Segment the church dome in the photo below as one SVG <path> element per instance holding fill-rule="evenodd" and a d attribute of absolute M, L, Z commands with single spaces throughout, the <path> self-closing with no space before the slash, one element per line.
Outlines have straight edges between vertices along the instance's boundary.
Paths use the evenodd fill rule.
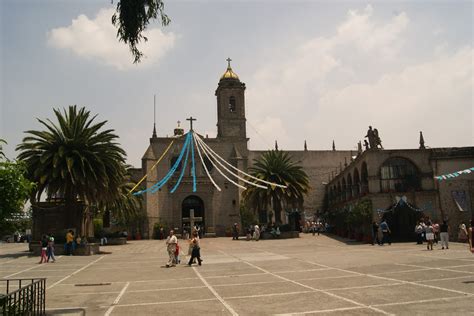
<path fill-rule="evenodd" d="M 220 80 L 230 79 L 239 80 L 239 78 L 237 74 L 233 71 L 230 65 L 230 63 L 231 59 L 229 58 L 226 60 L 228 61 L 228 65 L 227 69 L 223 75 L 221 76 Z"/>

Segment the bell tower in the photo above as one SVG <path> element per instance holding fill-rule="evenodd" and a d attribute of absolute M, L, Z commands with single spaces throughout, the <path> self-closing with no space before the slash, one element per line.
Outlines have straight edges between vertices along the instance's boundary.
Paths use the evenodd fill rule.
<path fill-rule="evenodd" d="M 245 83 L 242 83 L 236 73 L 234 73 L 230 65 L 231 59 L 227 58 L 228 65 L 227 69 L 221 77 L 215 92 L 217 99 L 217 111 L 218 117 L 217 126 L 218 130 L 217 135 L 218 138 L 234 138 L 245 139 L 246 137 L 245 99 L 244 95 L 245 89 Z"/>

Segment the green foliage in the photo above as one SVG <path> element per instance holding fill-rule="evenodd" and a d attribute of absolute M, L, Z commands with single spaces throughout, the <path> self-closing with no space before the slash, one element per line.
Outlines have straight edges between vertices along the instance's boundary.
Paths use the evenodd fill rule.
<path fill-rule="evenodd" d="M 0 231 L 3 233 L 11 232 L 13 230 L 23 228 L 21 227 L 16 227 L 28 220 L 23 212 L 24 205 L 35 185 L 27 179 L 25 177 L 26 168 L 24 163 L 20 162 L 0 161 Z"/>
<path fill-rule="evenodd" d="M 256 214 L 255 216 L 254 212 L 246 208 L 245 205 L 241 204 L 240 208 L 241 228 L 242 229 L 244 229 L 251 225 L 256 223 L 257 221 Z"/>
<path fill-rule="evenodd" d="M 37 200 L 45 190 L 49 199 L 53 196 L 64 198 L 66 204 L 74 203 L 78 198 L 90 205 L 101 202 L 112 201 L 120 194 L 119 189 L 124 180 L 125 170 L 125 153 L 116 141 L 119 137 L 114 134 L 112 129 L 101 130 L 108 121 L 94 123 L 96 116 L 92 117 L 90 112 L 83 107 L 79 109 L 75 106 L 70 106 L 62 112 L 58 109 L 53 109 L 58 123 L 54 124 L 51 120 L 38 120 L 46 129 L 42 131 L 31 130 L 26 132 L 28 135 L 16 149 L 21 151 L 18 157 L 26 162 L 29 180 L 37 183 L 36 198 Z"/>
<path fill-rule="evenodd" d="M 365 199 L 358 202 L 354 207 L 351 212 L 348 212 L 347 223 L 354 227 L 360 227 L 370 225 L 372 218 L 372 204 L 370 200 Z"/>
<path fill-rule="evenodd" d="M 100 208 L 102 211 L 109 210 L 119 225 L 124 227 L 137 226 L 138 222 L 142 221 L 146 215 L 143 211 L 142 204 L 142 196 L 136 196 L 131 194 L 130 191 L 136 185 L 131 180 L 131 175 L 127 171 L 127 174 L 124 178 L 118 189 L 118 195 L 112 200 L 100 204 Z"/>
<path fill-rule="evenodd" d="M 153 229 L 154 238 L 156 239 L 160 238 L 159 237 L 160 228 L 163 227 L 164 233 L 164 237 L 166 238 L 171 228 L 168 223 L 164 220 L 160 218 L 158 222 L 154 224 Z"/>
<path fill-rule="evenodd" d="M 287 189 L 275 186 L 269 186 L 265 189 L 252 186 L 248 186 L 246 191 L 244 191 L 243 196 L 245 203 L 256 210 L 266 209 L 271 203 L 275 212 L 275 218 L 276 222 L 281 222 L 281 212 L 283 204 L 292 206 L 293 208 L 302 206 L 304 199 L 304 194 L 308 192 L 309 186 L 309 179 L 302 167 L 293 161 L 290 155 L 286 152 L 275 150 L 265 152 L 260 158 L 254 161 L 254 166 L 249 169 L 250 173 L 254 176 L 260 179 L 279 184 L 286 185 Z"/>
<path fill-rule="evenodd" d="M 351 212 L 343 209 L 330 212 L 327 213 L 327 220 L 333 224 L 337 229 L 348 230 L 361 233 L 362 232 L 370 232 L 370 227 L 372 219 L 372 204 L 370 200 L 364 199 L 355 204 Z"/>
<path fill-rule="evenodd" d="M 103 220 L 100 218 L 95 218 L 93 219 L 94 231 L 94 236 L 96 237 L 100 236 L 103 231 Z"/>
<path fill-rule="evenodd" d="M 121 0 L 117 2 L 116 12 L 112 17 L 112 24 L 118 28 L 117 33 L 119 40 L 129 45 L 130 50 L 134 58 L 134 63 L 139 63 L 144 54 L 136 47 L 143 40 L 145 43 L 148 39 L 142 34 L 146 29 L 151 19 L 156 19 L 159 15 L 161 18 L 161 24 L 164 26 L 168 25 L 170 21 L 169 17 L 164 12 L 164 4 L 162 0 Z"/>

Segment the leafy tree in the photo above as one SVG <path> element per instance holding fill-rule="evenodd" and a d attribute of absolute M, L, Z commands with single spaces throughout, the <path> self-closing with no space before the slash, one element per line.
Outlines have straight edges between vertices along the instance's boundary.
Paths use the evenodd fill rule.
<path fill-rule="evenodd" d="M 112 17 L 112 24 L 118 28 L 117 35 L 118 38 L 129 46 L 131 52 L 134 57 L 134 63 L 139 63 L 144 54 L 138 50 L 137 46 L 142 40 L 146 42 L 148 39 L 142 33 L 146 28 L 150 22 L 151 19 L 156 19 L 159 15 L 161 18 L 161 24 L 164 26 L 168 25 L 170 21 L 169 17 L 164 12 L 164 4 L 162 0 L 121 0 L 117 2 L 116 12 Z"/>
<path fill-rule="evenodd" d="M 79 109 L 75 106 L 70 106 L 62 112 L 58 109 L 53 110 L 58 123 L 37 119 L 44 126 L 45 130 L 41 131 L 32 130 L 24 132 L 30 135 L 25 137 L 22 143 L 17 146 L 17 150 L 21 151 L 18 157 L 26 162 L 29 179 L 38 184 L 35 193 L 32 197 L 32 202 L 39 200 L 42 193 L 46 192 L 48 198 L 57 197 L 64 199 L 67 207 L 79 199 L 90 205 L 106 201 L 112 201 L 119 196 L 125 173 L 125 153 L 116 141 L 118 137 L 114 134 L 112 129 L 101 130 L 108 121 L 103 121 L 98 123 L 94 122 L 97 115 L 92 117 L 89 111 L 83 107 Z"/>
<path fill-rule="evenodd" d="M 20 161 L 11 161 L 7 160 L 0 147 L 0 159 L 3 158 L 0 162 L 0 232 L 7 233 L 15 229 L 15 224 L 23 221 L 24 219 L 23 207 L 34 187 L 33 183 L 26 179 L 25 175 L 26 169 L 25 164 Z M 7 143 L 3 140 L 0 140 L 0 143 Z"/>
<path fill-rule="evenodd" d="M 309 180 L 307 175 L 300 165 L 292 161 L 291 156 L 286 152 L 275 150 L 265 152 L 259 159 L 254 160 L 254 166 L 249 169 L 250 173 L 256 177 L 274 183 L 286 185 L 287 189 L 275 186 L 269 186 L 265 189 L 252 186 L 248 186 L 243 195 L 244 201 L 253 208 L 259 211 L 265 208 L 271 203 L 275 212 L 275 221 L 281 223 L 281 213 L 283 205 L 290 205 L 294 207 L 302 205 L 304 200 L 304 194 L 308 192 L 309 186 Z"/>

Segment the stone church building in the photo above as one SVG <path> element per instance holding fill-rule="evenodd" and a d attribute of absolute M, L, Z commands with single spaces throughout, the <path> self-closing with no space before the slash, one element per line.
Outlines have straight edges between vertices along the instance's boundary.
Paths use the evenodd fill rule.
<path fill-rule="evenodd" d="M 299 210 L 303 217 L 309 218 L 320 212 L 350 211 L 359 200 L 371 199 L 373 218 L 377 219 L 378 211 L 387 211 L 398 199 L 403 199 L 405 206 L 424 211 L 425 214 L 435 219 L 450 218 L 452 227 L 456 228 L 460 222 L 467 222 L 474 213 L 474 173 L 452 180 L 438 183 L 433 176 L 474 167 L 474 147 L 426 149 L 420 138 L 420 149 L 410 149 L 388 150 L 378 149 L 362 151 L 360 143 L 358 151 L 336 150 L 334 144 L 332 150 L 308 150 L 305 145 L 301 151 L 288 151 L 294 161 L 298 162 L 309 176 L 311 187 L 304 200 L 303 210 Z M 193 181 L 189 164 L 182 181 L 175 193 L 169 193 L 178 180 L 179 170 L 157 193 L 144 193 L 144 201 L 148 222 L 142 229 L 144 238 L 152 238 L 153 227 L 158 223 L 177 228 L 189 225 L 189 218 L 192 213 L 200 219 L 195 221 L 210 235 L 224 236 L 234 222 L 239 222 L 242 190 L 230 183 L 212 167 L 210 161 L 205 161 L 212 176 L 222 189 L 218 191 L 207 177 L 199 159 L 196 159 L 197 192 L 193 192 Z M 245 85 L 232 69 L 230 63 L 219 81 L 215 91 L 217 110 L 217 136 L 213 138 L 204 137 L 204 142 L 219 155 L 244 172 L 266 151 L 249 150 L 246 129 Z M 184 142 L 183 137 L 158 137 L 154 128 L 150 143 L 142 159 L 142 168 L 134 170 L 136 180 L 147 174 L 146 182 L 141 188 L 149 188 L 164 177 L 177 159 Z M 415 215 L 409 214 L 395 219 L 394 224 L 404 228 L 400 233 L 409 236 L 414 228 Z M 173 146 L 156 169 L 152 168 L 174 138 Z M 177 128 L 174 135 L 180 135 L 185 131 Z M 406 211 L 406 207 L 394 216 Z M 260 218 L 269 218 L 264 213 Z M 288 219 L 282 214 L 283 221 Z"/>
<path fill-rule="evenodd" d="M 189 223 L 190 210 L 194 210 L 194 216 L 203 219 L 195 222 L 200 224 L 206 233 L 214 233 L 218 236 L 223 236 L 234 222 L 240 222 L 239 210 L 241 205 L 242 190 L 230 183 L 216 171 L 212 169 L 210 162 L 206 163 L 212 176 L 223 190 L 219 192 L 213 185 L 205 173 L 198 158 L 196 162 L 197 191 L 193 192 L 193 183 L 190 170 L 185 170 L 185 175 L 179 187 L 174 193 L 170 193 L 177 180 L 179 172 L 175 173 L 168 183 L 157 192 L 144 194 L 145 206 L 148 219 L 148 223 L 143 232 L 144 237 L 152 238 L 153 228 L 156 223 L 165 223 L 170 227 L 182 227 Z M 252 164 L 264 151 L 251 151 L 248 147 L 249 139 L 246 132 L 245 99 L 245 83 L 241 82 L 238 76 L 232 69 L 230 63 L 218 83 L 215 92 L 217 104 L 217 136 L 213 138 L 204 138 L 205 143 L 211 147 L 215 152 L 241 170 L 246 171 Z M 288 151 L 294 160 L 302 165 L 309 176 L 311 188 L 304 201 L 304 210 L 307 215 L 312 215 L 322 208 L 325 192 L 325 185 L 329 179 L 329 174 L 342 166 L 344 162 L 350 162 L 352 151 L 326 150 L 316 151 L 308 150 L 305 145 L 302 151 Z M 155 169 L 150 172 L 153 166 L 172 141 L 173 137 L 157 137 L 155 130 L 150 140 L 150 144 L 142 158 L 142 169 L 135 169 L 136 178 L 140 179 L 144 175 L 148 173 L 146 181 L 146 189 L 150 187 L 164 177 L 176 160 L 182 147 L 184 139 L 177 139 L 166 156 Z M 179 134 L 181 132 L 178 128 L 175 133 Z M 283 213 L 282 220 L 286 219 Z"/>

